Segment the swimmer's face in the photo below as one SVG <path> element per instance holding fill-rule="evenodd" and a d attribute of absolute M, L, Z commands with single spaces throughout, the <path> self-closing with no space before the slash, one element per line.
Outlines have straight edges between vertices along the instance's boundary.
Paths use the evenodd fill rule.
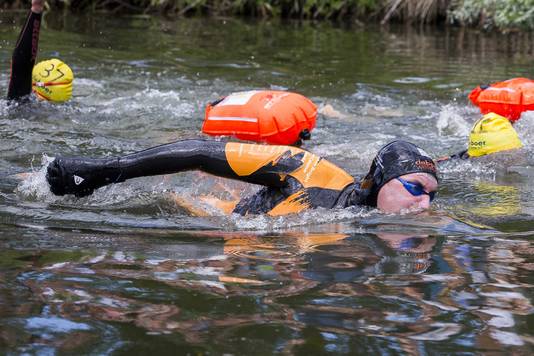
<path fill-rule="evenodd" d="M 430 205 L 430 197 L 428 194 L 414 195 L 404 187 L 404 185 L 397 179 L 392 179 L 381 188 L 378 194 L 377 201 L 377 207 L 384 212 L 389 213 L 398 213 L 404 210 L 416 210 L 416 211 L 428 209 Z M 436 192 L 438 187 L 438 183 L 432 175 L 425 173 L 412 173 L 397 177 L 414 185 L 420 185 L 420 186 L 424 192 L 429 193 Z"/>

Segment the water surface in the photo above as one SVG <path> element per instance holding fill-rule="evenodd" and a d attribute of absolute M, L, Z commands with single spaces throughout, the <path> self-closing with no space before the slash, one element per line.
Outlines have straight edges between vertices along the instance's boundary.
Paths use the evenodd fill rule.
<path fill-rule="evenodd" d="M 341 118 L 318 117 L 318 126 L 306 148 L 341 165 L 354 175 L 364 174 L 378 148 L 397 137 L 417 143 L 436 157 L 464 149 L 470 126 L 480 116 L 465 97 L 475 85 L 519 76 L 534 77 L 531 35 L 487 35 L 455 29 L 367 28 L 305 23 L 247 22 L 231 19 L 183 19 L 172 21 L 148 17 L 79 17 L 50 14 L 44 18 L 39 58 L 59 57 L 71 65 L 75 74 L 74 99 L 63 105 L 34 102 L 19 107 L 0 100 L 0 223 L 2 230 L 0 268 L 0 349 L 5 353 L 80 354 L 113 354 L 150 352 L 190 354 L 268 354 L 443 353 L 530 352 L 534 343 L 532 297 L 534 188 L 532 183 L 534 115 L 527 114 L 516 126 L 526 148 L 516 152 L 465 162 L 450 162 L 442 165 L 439 197 L 428 215 L 387 216 L 363 207 L 332 211 L 317 210 L 283 218 L 226 216 L 214 209 L 205 217 L 190 216 L 169 194 L 205 209 L 198 197 L 208 193 L 224 199 L 233 190 L 244 196 L 258 189 L 196 173 L 138 179 L 99 190 L 89 198 L 55 197 L 46 189 L 43 166 L 56 154 L 101 156 L 123 154 L 176 139 L 199 137 L 205 103 L 235 91 L 266 88 L 295 90 L 311 98 L 319 106 L 331 105 L 343 114 Z M 24 17 L 24 13 L 1 13 L 0 33 L 1 81 L 7 85 L 10 54 Z M 22 183 L 12 175 L 30 171 L 37 173 Z"/>

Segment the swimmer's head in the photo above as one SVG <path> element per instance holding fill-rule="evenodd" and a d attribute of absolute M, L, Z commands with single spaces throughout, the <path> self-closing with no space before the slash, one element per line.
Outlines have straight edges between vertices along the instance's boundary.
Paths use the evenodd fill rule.
<path fill-rule="evenodd" d="M 405 141 L 394 141 L 383 147 L 373 161 L 369 172 L 362 182 L 361 187 L 366 196 L 365 201 L 366 205 L 377 207 L 382 211 L 394 213 L 406 209 L 427 209 L 436 192 L 438 184 L 436 164 L 426 152 L 415 145 Z"/>
<path fill-rule="evenodd" d="M 477 157 L 502 151 L 521 148 L 522 144 L 515 129 L 512 126 L 509 120 L 504 117 L 494 113 L 490 113 L 485 115 L 474 124 L 469 137 L 468 155 L 472 157 Z"/>
<path fill-rule="evenodd" d="M 57 59 L 52 59 L 40 62 L 34 66 L 32 73 L 32 89 L 40 99 L 42 99 L 53 102 L 63 102 L 69 100 L 72 95 L 72 91 L 73 73 L 69 66 Z"/>

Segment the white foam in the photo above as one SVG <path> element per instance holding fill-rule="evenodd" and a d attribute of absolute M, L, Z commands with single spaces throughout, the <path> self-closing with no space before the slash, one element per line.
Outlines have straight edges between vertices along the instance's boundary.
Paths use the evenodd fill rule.
<path fill-rule="evenodd" d="M 244 217 L 240 215 L 234 214 L 231 217 L 233 223 L 238 229 L 247 230 L 254 230 L 265 231 L 282 230 L 291 227 L 310 225 L 315 225 L 352 220 L 356 218 L 368 217 L 374 212 L 362 207 L 351 207 L 344 209 L 334 209 L 330 210 L 321 208 L 317 209 L 307 210 L 301 213 L 276 217 L 272 217 L 264 214 Z"/>
<path fill-rule="evenodd" d="M 15 189 L 15 193 L 28 200 L 35 200 L 51 202 L 56 201 L 57 197 L 50 191 L 49 185 L 46 179 L 46 173 L 48 164 L 54 160 L 54 157 L 50 157 L 44 154 L 43 154 L 41 163 L 42 165 L 39 169 L 28 174 L 24 174 L 24 178 Z"/>
<path fill-rule="evenodd" d="M 475 178 L 489 178 L 494 181 L 496 174 L 496 164 L 492 164 L 492 162 L 487 162 L 487 160 L 471 160 L 473 159 L 466 160 L 454 159 L 456 160 L 451 160 L 440 163 L 439 170 L 441 175 L 453 175 L 468 176 L 471 180 Z"/>
<path fill-rule="evenodd" d="M 78 91 L 80 86 L 81 87 L 86 86 L 90 87 L 94 89 L 101 89 L 105 88 L 101 81 L 85 78 L 81 78 L 77 77 L 75 80 L 76 90 Z"/>
<path fill-rule="evenodd" d="M 534 111 L 526 112 L 522 114 L 521 118 L 514 126 L 514 127 L 525 147 L 532 147 L 534 144 Z"/>
<path fill-rule="evenodd" d="M 458 106 L 450 104 L 443 106 L 440 112 L 436 121 L 436 126 L 438 130 L 438 134 L 441 136 L 449 136 L 466 137 L 466 142 L 470 131 L 471 124 L 466 118 L 465 113 L 460 110 Z"/>

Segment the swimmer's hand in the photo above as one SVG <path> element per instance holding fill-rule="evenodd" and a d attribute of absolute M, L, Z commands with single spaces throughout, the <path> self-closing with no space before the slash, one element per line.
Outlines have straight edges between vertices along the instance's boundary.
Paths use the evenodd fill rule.
<path fill-rule="evenodd" d="M 84 197 L 92 194 L 95 189 L 113 183 L 120 181 L 120 170 L 114 167 L 114 161 L 82 158 L 69 158 L 59 157 L 48 165 L 46 178 L 54 195 L 61 195 L 72 194 L 78 197 Z"/>
<path fill-rule="evenodd" d="M 45 0 L 32 0 L 31 9 L 32 12 L 37 14 L 42 13 L 45 5 Z"/>

